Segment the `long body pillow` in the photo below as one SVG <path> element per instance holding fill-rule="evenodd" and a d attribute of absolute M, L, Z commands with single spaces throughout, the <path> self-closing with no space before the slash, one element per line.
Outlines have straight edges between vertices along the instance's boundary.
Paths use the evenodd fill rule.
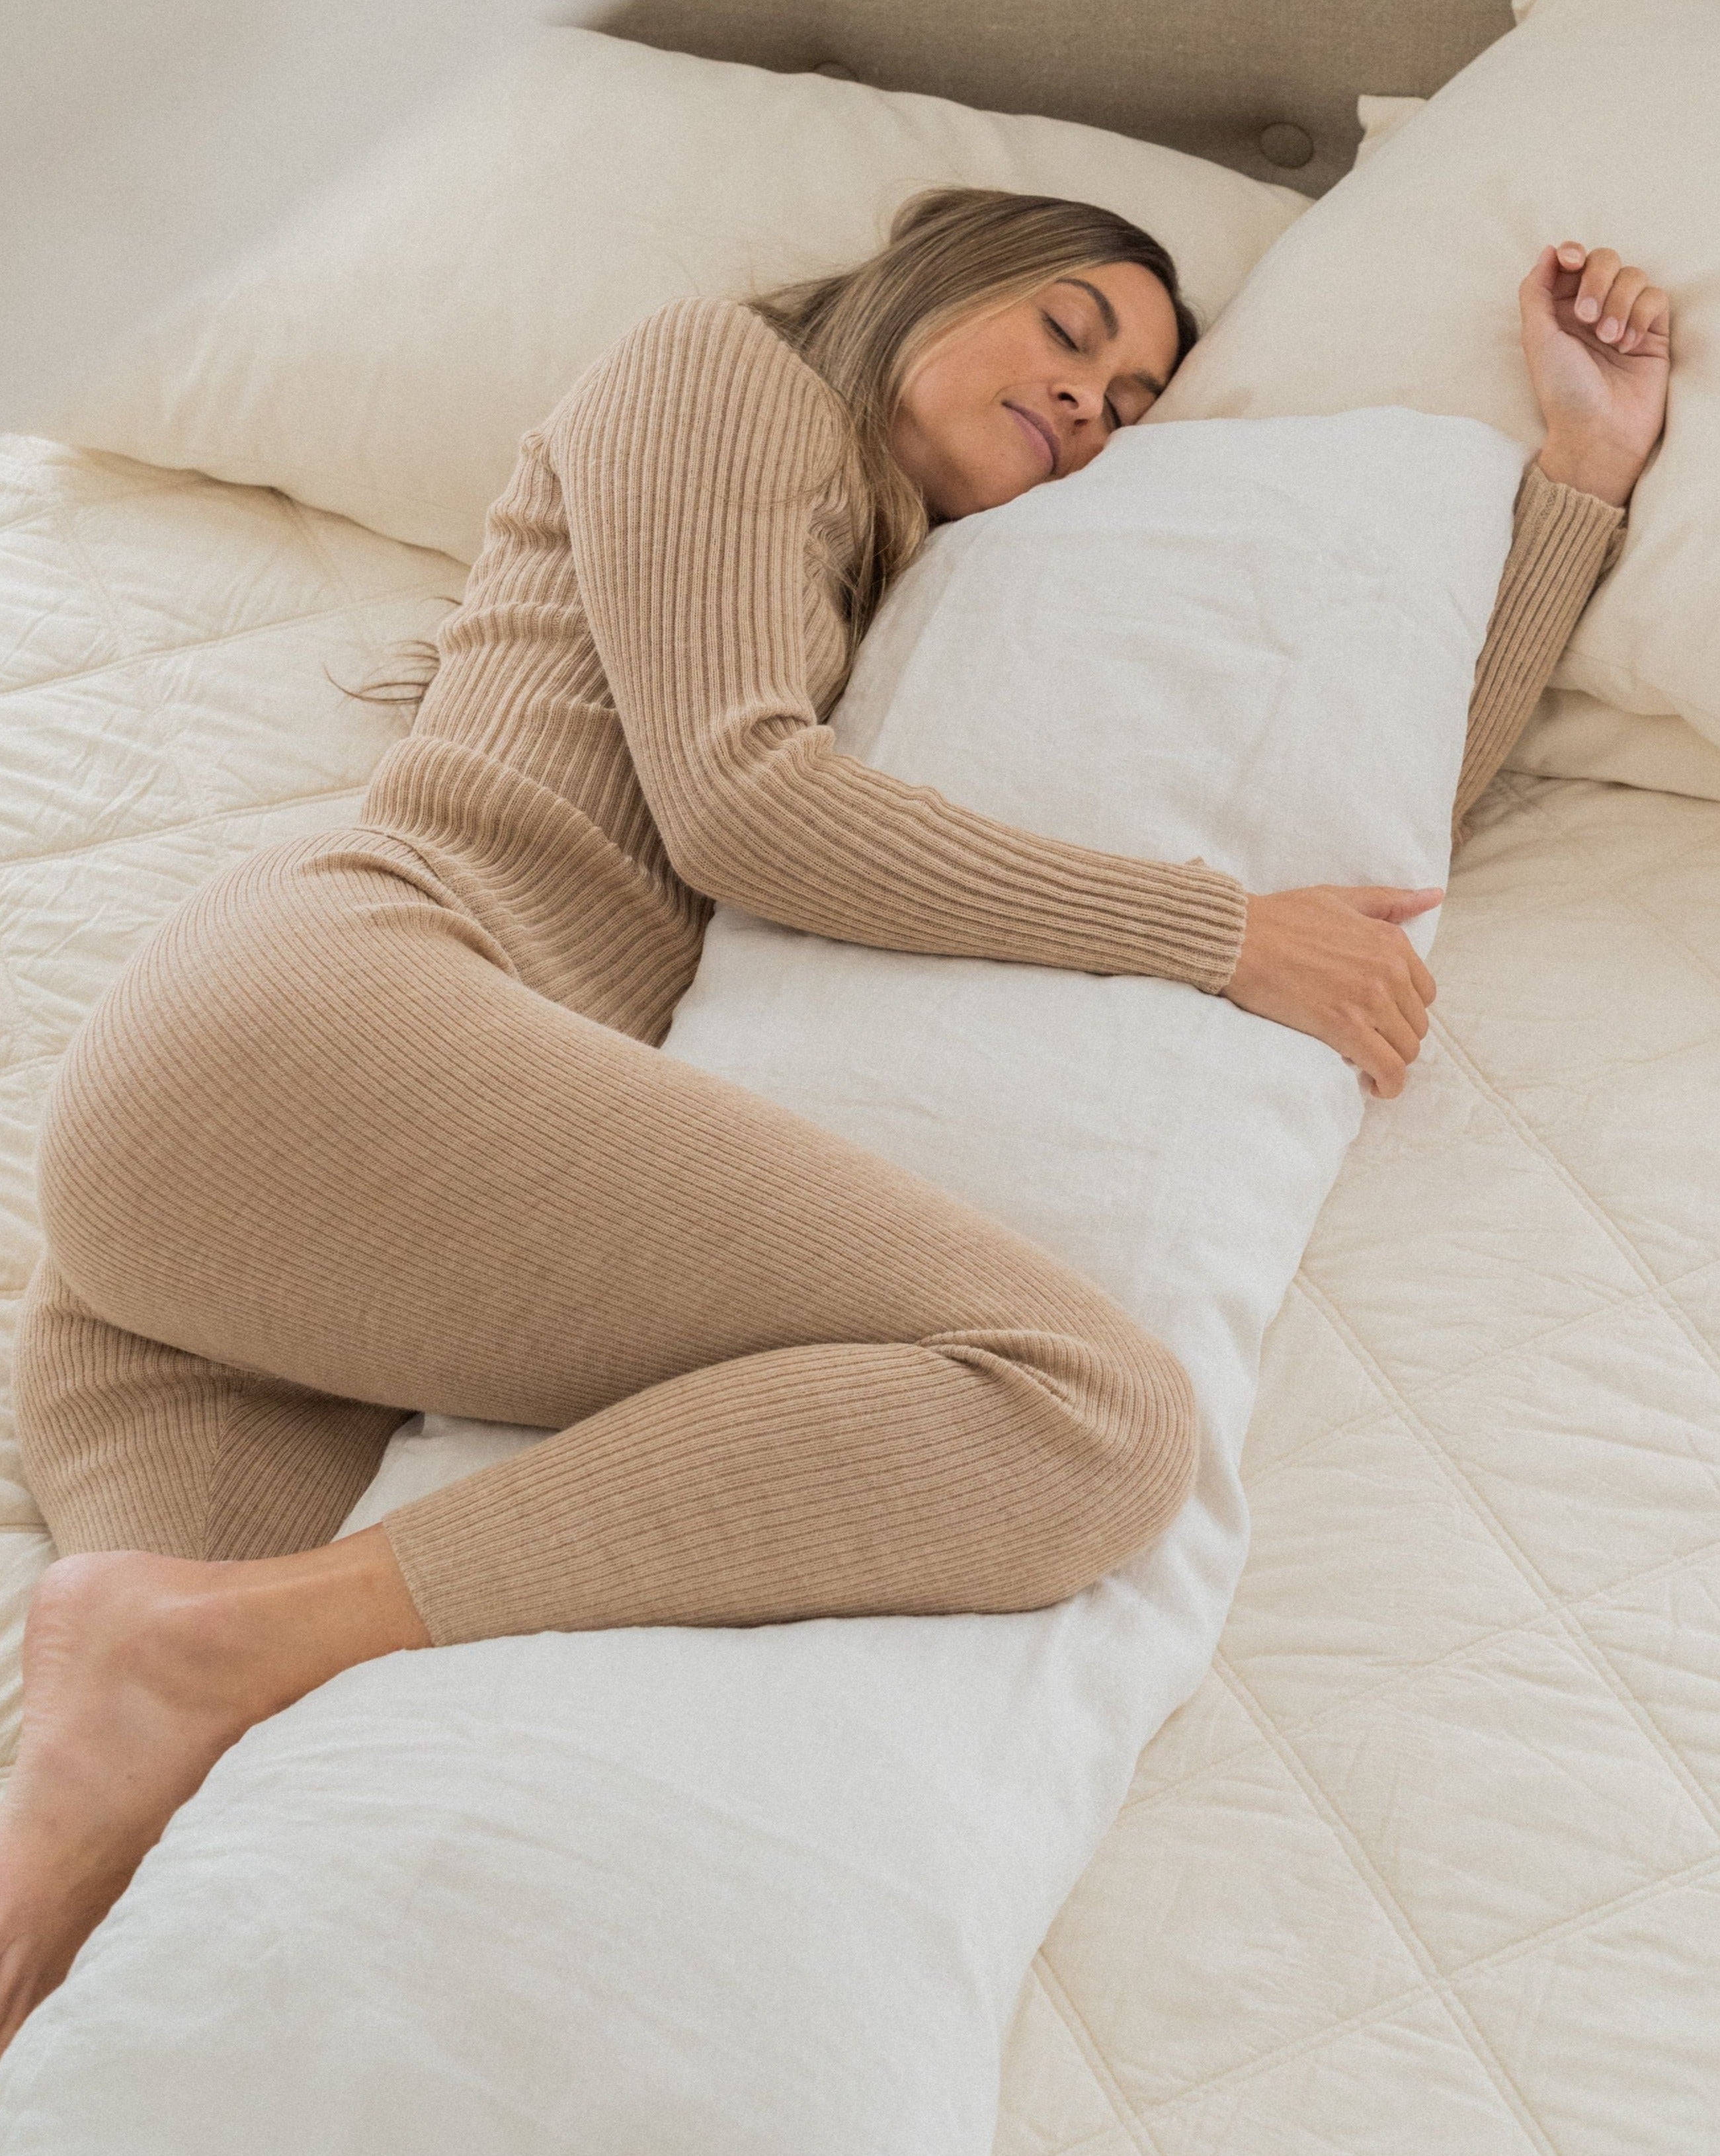
<path fill-rule="evenodd" d="M 670 299 L 844 268 L 880 244 L 898 203 L 922 186 L 947 181 L 1090 199 L 1142 222 L 1170 249 L 1204 320 L 1214 315 L 1307 198 L 1189 155 L 1071 122 L 978 111 L 947 100 L 659 51 L 591 30 L 543 28 L 462 96 L 433 111 L 272 243 L 101 357 L 44 430 L 82 445 L 281 490 L 393 536 L 475 559 L 487 506 L 505 488 L 521 434 L 557 403 L 570 381 L 628 328 Z"/>
<path fill-rule="evenodd" d="M 987 2156 L 995 2122 L 1000 2046 L 1034 1951 L 1122 1801 L 1140 1748 L 1204 1673 L 1245 1556 L 1247 1522 L 1237 1471 L 1261 1342 L 1363 1109 L 1358 1075 L 1324 1045 L 1177 983 L 876 951 L 791 931 L 721 907 L 664 1050 L 743 1082 L 954 1188 L 1080 1266 L 1183 1357 L 1205 1428 L 1198 1488 L 1160 1544 L 1065 1604 L 1035 1612 L 531 1635 L 388 1657 L 353 1669 L 246 1736 L 218 1764 L 0 2066 L 3 2156 Z M 1122 851 L 1209 860 L 1260 889 L 1318 881 L 1442 882 L 1472 671 L 1509 539 L 1520 453 L 1488 427 L 1387 409 L 1329 418 L 1126 430 L 1082 473 L 942 530 L 875 624 L 833 727 L 850 753 L 1020 824 Z M 398 1440 L 350 1526 L 534 1435 L 434 1419 L 429 1435 Z"/>
<path fill-rule="evenodd" d="M 1392 403 L 1484 419 L 1534 449 L 1543 430 L 1521 355 L 1516 289 L 1542 245 L 1570 238 L 1615 248 L 1667 290 L 1674 305 L 1674 360 L 1665 439 L 1633 493 L 1625 550 L 1578 624 L 1554 682 L 1639 715 L 1677 714 L 1720 745 L 1720 8 L 1712 0 L 1538 0 L 1532 13 L 1440 90 L 1298 222 L 1185 363 L 1148 421 L 1330 412 Z"/>

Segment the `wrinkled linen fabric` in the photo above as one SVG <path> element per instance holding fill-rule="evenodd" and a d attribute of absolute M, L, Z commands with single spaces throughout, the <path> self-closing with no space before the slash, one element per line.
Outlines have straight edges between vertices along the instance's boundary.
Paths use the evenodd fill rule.
<path fill-rule="evenodd" d="M 1204 1460 L 1194 1497 L 1155 1548 L 1067 1603 L 1019 1615 L 834 1620 L 744 1630 L 660 1628 L 498 1640 L 360 1666 L 249 1734 L 212 1773 L 0 2069 L 7 2152 L 262 2150 L 573 2149 L 690 2156 L 983 2156 L 995 2131 L 1001 2046 L 1036 1946 L 1117 1812 L 1142 1747 L 1207 1669 L 1247 1546 L 1238 1461 L 1260 1346 L 1363 1109 L 1358 1075 L 1324 1045 L 1177 983 L 874 952 L 719 911 L 665 1050 L 752 1086 L 955 1188 L 1084 1269 L 1184 1358 L 1203 1409 Z M 1441 883 L 1472 670 L 1509 539 L 1520 453 L 1478 423 L 1392 411 L 1120 434 L 1082 474 L 945 530 L 888 603 L 833 723 L 849 752 L 1009 819 L 1119 851 L 1209 860 L 1260 889 L 1319 881 Z M 446 1469 L 530 1435 L 439 1424 Z M 403 1439 L 351 1525 L 408 1495 Z"/>

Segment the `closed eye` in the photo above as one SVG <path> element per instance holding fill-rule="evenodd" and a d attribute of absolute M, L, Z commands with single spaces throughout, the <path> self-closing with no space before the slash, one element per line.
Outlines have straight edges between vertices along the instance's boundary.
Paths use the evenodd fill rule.
<path fill-rule="evenodd" d="M 1066 349 L 1077 352 L 1080 348 L 1077 342 L 1057 320 L 1048 314 L 1042 314 L 1042 318 Z M 1113 432 L 1123 424 L 1118 412 L 1108 397 L 1104 402 L 1104 407 L 1111 428 Z"/>

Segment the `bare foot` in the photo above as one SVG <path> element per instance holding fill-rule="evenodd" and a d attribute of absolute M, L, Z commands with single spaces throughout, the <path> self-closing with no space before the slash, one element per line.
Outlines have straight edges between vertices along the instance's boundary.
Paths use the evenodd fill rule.
<path fill-rule="evenodd" d="M 24 1630 L 23 1727 L 17 1763 L 0 1808 L 0 2051 L 35 2005 L 62 1981 L 80 1946 L 115 1902 L 176 1810 L 198 1789 L 215 1761 L 247 1730 L 353 1662 L 399 1648 L 429 1644 L 379 1528 L 297 1556 L 256 1561 L 206 1562 L 130 1552 L 69 1555 L 48 1567 L 36 1589 Z"/>
<path fill-rule="evenodd" d="M 0 1810 L 0 2046 L 6 2044 L 32 2008 L 61 1981 L 84 1940 L 112 1905 L 176 1809 L 196 1791 L 215 1760 L 259 1716 L 210 1679 L 220 1661 L 218 1643 L 200 1641 L 195 1620 L 206 1601 L 208 1576 L 228 1568 L 148 1554 L 123 1553 L 68 1556 L 49 1566 L 38 1585 L 27 1620 L 23 1650 L 24 1704 L 18 1757 Z"/>

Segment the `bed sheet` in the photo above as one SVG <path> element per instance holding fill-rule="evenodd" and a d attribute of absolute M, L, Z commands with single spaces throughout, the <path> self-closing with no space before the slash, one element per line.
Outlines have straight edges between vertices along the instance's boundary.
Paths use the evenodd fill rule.
<path fill-rule="evenodd" d="M 1684 2152 L 1705 2144 L 1720 2097 L 1711 2035 L 1720 1948 L 1720 802 L 1513 773 L 1490 795 L 1442 916 L 1434 1029 L 1403 1101 L 1373 1104 L 1275 1327 L 1245 1457 L 1255 1546 L 1212 1676 L 1144 1753 L 1129 1801 L 1040 1952 L 1013 2027 L 997 2156 L 1276 2156 L 1276 2152 Z M 8 1338 L 36 1245 L 29 1160 L 42 1096 L 65 1040 L 131 949 L 188 890 L 239 854 L 350 818 L 397 721 L 340 696 L 398 638 L 426 634 L 465 580 L 460 565 L 253 490 L 12 437 L 0 443 L 0 1317 Z M 51 1552 L 9 1450 L 0 1452 L 0 1746 L 15 1741 L 17 1648 L 29 1589 Z"/>

